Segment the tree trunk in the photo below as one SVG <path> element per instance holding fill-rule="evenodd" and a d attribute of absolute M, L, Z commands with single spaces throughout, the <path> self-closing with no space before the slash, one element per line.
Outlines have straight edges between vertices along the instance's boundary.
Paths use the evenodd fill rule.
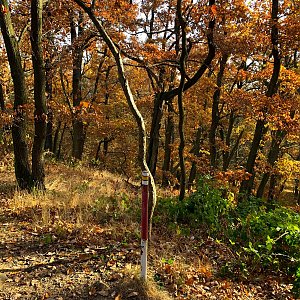
<path fill-rule="evenodd" d="M 168 107 L 168 115 L 166 123 L 165 138 L 165 146 L 163 168 L 162 185 L 166 188 L 169 184 L 169 180 L 168 175 L 170 171 L 171 163 L 171 144 L 173 143 L 174 137 L 174 112 L 172 100 L 167 103 Z"/>
<path fill-rule="evenodd" d="M 275 196 L 276 194 L 275 190 L 277 182 L 277 176 L 274 174 L 272 174 L 270 180 L 269 190 L 268 197 L 268 205 L 271 209 L 273 207 L 274 203 Z"/>
<path fill-rule="evenodd" d="M 52 109 L 48 106 L 47 120 L 46 133 L 45 147 L 43 148 L 46 150 L 52 151 L 53 147 L 53 114 Z"/>
<path fill-rule="evenodd" d="M 266 131 L 265 124 L 265 120 L 257 120 L 256 125 L 255 131 L 251 146 L 246 165 L 246 172 L 247 172 L 252 175 L 251 176 L 249 180 L 243 180 L 240 187 L 239 193 L 242 197 L 250 195 L 253 187 L 255 174 L 254 172 L 254 168 L 255 162 L 260 144 L 261 141 L 263 136 Z"/>
<path fill-rule="evenodd" d="M 71 41 L 73 49 L 72 51 L 73 61 L 72 93 L 73 99 L 73 107 L 75 108 L 75 112 L 73 115 L 73 133 L 72 156 L 75 158 L 81 160 L 83 153 L 85 138 L 85 127 L 83 123 L 82 119 L 80 115 L 81 110 L 80 108 L 80 104 L 82 100 L 82 69 L 83 49 L 82 45 L 78 45 L 78 39 L 82 34 L 83 30 L 82 25 L 82 13 L 80 13 L 77 28 L 73 15 L 71 21 Z"/>
<path fill-rule="evenodd" d="M 212 112 L 212 116 L 211 125 L 209 133 L 210 153 L 210 162 L 212 167 L 215 168 L 217 167 L 217 156 L 216 135 L 217 129 L 219 125 L 220 117 L 219 105 L 222 82 L 228 56 L 227 54 L 223 54 L 220 63 L 220 69 L 217 75 L 217 86 L 213 96 Z"/>
<path fill-rule="evenodd" d="M 184 88 L 186 73 L 186 61 L 188 56 L 187 47 L 186 22 L 182 14 L 182 0 L 177 0 L 177 17 L 180 25 L 181 33 L 181 44 L 182 49 L 179 64 L 180 76 L 180 82 L 178 90 L 178 102 L 179 120 L 178 129 L 180 140 L 178 149 L 180 168 L 180 189 L 179 200 L 181 201 L 184 199 L 186 187 L 186 172 L 184 154 L 185 145 L 184 124 L 185 117 L 184 113 L 183 100 L 183 96 Z"/>
<path fill-rule="evenodd" d="M 275 136 L 273 136 L 270 148 L 267 159 L 267 162 L 270 167 L 273 167 L 275 163 L 278 158 L 280 151 L 280 146 L 283 140 L 287 133 L 288 132 L 284 131 L 279 130 L 275 132 Z M 268 181 L 270 177 L 270 172 L 267 172 L 263 174 L 260 184 L 258 188 L 256 196 L 259 198 L 263 198 L 265 188 Z M 272 193 L 273 192 L 269 193 L 272 194 Z"/>
<path fill-rule="evenodd" d="M 61 150 L 64 136 L 66 128 L 67 128 L 67 124 L 65 122 L 64 124 L 60 138 L 59 144 L 58 145 L 58 149 L 56 153 L 56 158 L 59 159 L 60 159 L 61 155 Z"/>
<path fill-rule="evenodd" d="M 163 114 L 163 106 L 164 102 L 162 98 L 160 93 L 156 93 L 158 94 L 155 94 L 154 104 L 152 116 L 152 120 L 149 140 L 148 147 L 147 163 L 152 174 L 155 179 L 156 172 L 156 168 L 159 146 L 159 132 L 161 127 L 161 123 Z"/>
<path fill-rule="evenodd" d="M 138 128 L 139 134 L 139 161 L 141 168 L 149 173 L 150 181 L 150 187 L 153 192 L 153 197 L 151 203 L 149 203 L 149 208 L 150 212 L 149 217 L 150 221 L 149 228 L 149 233 L 151 233 L 151 222 L 153 215 L 156 202 L 156 190 L 154 178 L 151 173 L 146 161 L 147 141 L 147 135 L 144 120 L 140 112 L 137 107 L 130 88 L 126 75 L 120 50 L 116 46 L 104 28 L 101 23 L 94 14 L 92 10 L 88 7 L 80 0 L 74 0 L 88 15 L 97 29 L 99 33 L 110 50 L 114 58 L 117 65 L 120 84 L 121 84 L 123 91 L 130 109 L 136 122 Z"/>
<path fill-rule="evenodd" d="M 95 157 L 95 161 L 99 160 L 100 158 L 101 146 L 103 143 L 103 155 L 106 156 L 107 156 L 108 152 L 109 142 L 113 140 L 111 139 L 110 139 L 106 137 L 104 139 L 99 141 L 98 144 Z"/>
<path fill-rule="evenodd" d="M 0 84 L 0 108 L 3 112 L 5 109 L 5 101 L 3 87 L 1 81 Z"/>
<path fill-rule="evenodd" d="M 61 123 L 63 122 L 59 121 L 58 122 L 57 127 L 55 131 L 53 142 L 53 145 L 51 151 L 52 149 L 52 153 L 56 154 L 58 149 L 59 141 L 58 143 L 60 128 L 61 130 Z"/>
<path fill-rule="evenodd" d="M 34 98 L 35 110 L 34 115 L 35 133 L 32 152 L 32 174 L 34 186 L 45 190 L 45 185 L 44 180 L 45 176 L 44 165 L 44 148 L 46 137 L 47 118 L 46 97 L 45 93 L 46 91 L 46 81 L 45 68 L 43 59 L 42 36 L 42 22 L 43 0 L 32 0 L 31 3 L 31 36 L 30 34 L 32 49 L 32 59 L 34 71 Z"/>
<path fill-rule="evenodd" d="M 82 158 L 84 148 L 85 136 L 85 130 L 84 125 L 81 119 L 74 119 L 72 123 L 73 125 L 73 133 L 72 138 L 73 136 L 72 152 L 72 156 L 77 159 L 81 160 Z"/>
<path fill-rule="evenodd" d="M 225 140 L 225 144 L 227 148 L 225 151 L 223 149 L 223 165 L 222 170 L 225 171 L 228 169 L 230 161 L 229 159 L 230 153 L 231 137 L 232 132 L 234 124 L 234 121 L 235 119 L 233 111 L 232 110 L 229 117 L 229 121 L 228 128 Z M 224 139 L 223 140 L 224 142 Z"/>
<path fill-rule="evenodd" d="M 251 193 L 253 187 L 255 175 L 254 170 L 255 162 L 257 155 L 260 143 L 263 137 L 266 132 L 266 127 L 265 129 L 266 122 L 265 118 L 257 120 L 256 125 L 255 131 L 246 166 L 246 172 L 251 174 L 250 180 L 243 180 L 239 192 L 242 197 L 247 196 Z M 274 59 L 273 69 L 272 76 L 270 80 L 266 94 L 266 96 L 270 98 L 276 93 L 279 74 L 280 72 L 281 61 L 278 48 L 278 0 L 272 0 L 272 11 L 271 15 L 272 21 L 271 35 L 272 49 L 272 55 Z M 264 116 L 267 111 L 267 108 L 263 109 Z"/>
<path fill-rule="evenodd" d="M 6 152 L 7 144 L 5 136 L 5 133 L 7 129 L 7 127 L 6 125 L 2 125 L 4 126 L 0 127 L 0 142 L 2 146 L 2 148 L 0 154 L 2 154 Z M 1 111 L 4 112 L 5 110 L 5 99 L 2 84 L 0 80 L 0 113 L 1 115 Z"/>
<path fill-rule="evenodd" d="M 201 145 L 201 138 L 203 134 L 203 129 L 202 125 L 199 125 L 199 126 L 196 133 L 196 138 L 194 143 L 193 148 L 191 152 L 192 153 L 197 157 L 199 157 Z M 188 183 L 188 188 L 191 189 L 191 188 L 194 184 L 196 178 L 197 170 L 197 163 L 194 161 L 192 161 L 192 164 L 189 176 Z"/>
<path fill-rule="evenodd" d="M 112 67 L 110 65 L 107 69 L 105 77 L 105 99 L 104 103 L 105 105 L 109 105 L 109 100 L 110 100 L 109 96 L 109 92 L 108 83 L 110 72 L 112 69 Z M 103 142 L 103 150 L 104 156 L 106 156 L 108 152 L 108 149 L 110 141 L 112 141 L 112 138 L 110 138 L 107 136 L 105 136 Z M 106 121 L 109 122 L 110 116 L 107 114 L 105 117 Z"/>
<path fill-rule="evenodd" d="M 225 144 L 227 148 L 227 150 L 225 151 L 223 151 L 223 165 L 222 169 L 223 171 L 227 171 L 228 167 L 238 148 L 239 144 L 244 132 L 244 130 L 241 131 L 234 144 L 230 150 L 231 144 L 231 137 L 233 129 L 235 118 L 234 114 L 232 111 L 229 117 L 229 123 L 227 133 L 225 139 Z"/>
<path fill-rule="evenodd" d="M 146 152 L 147 158 L 147 165 L 149 168 L 149 170 L 153 177 L 153 180 L 155 180 L 156 172 L 156 167 L 158 158 L 159 144 L 159 132 L 161 127 L 161 123 L 163 115 L 163 109 L 164 101 L 161 96 L 161 93 L 156 93 L 155 95 L 151 126 L 148 147 L 148 151 Z M 153 214 L 156 201 L 156 189 L 153 190 L 152 186 L 150 186 L 149 193 L 149 213 L 151 219 Z"/>
<path fill-rule="evenodd" d="M 99 159 L 100 152 L 101 148 L 101 145 L 103 142 L 101 139 L 98 143 L 98 144 L 95 157 L 95 161 L 98 161 Z"/>
<path fill-rule="evenodd" d="M 53 147 L 53 113 L 51 108 L 49 104 L 48 103 L 47 122 L 46 138 L 45 145 L 45 150 L 47 150 L 52 151 Z M 52 99 L 52 82 L 51 67 L 51 63 L 50 59 L 47 59 L 45 63 L 46 81 L 46 88 L 47 102 L 51 101 Z"/>
<path fill-rule="evenodd" d="M 108 152 L 109 142 L 112 140 L 110 139 L 106 137 L 105 136 L 103 143 L 103 150 L 104 156 L 107 156 Z"/>
<path fill-rule="evenodd" d="M 17 40 L 12 23 L 8 2 L 7 0 L 2 0 L 2 5 L 5 9 L 5 13 L 3 9 L 0 10 L 0 24 L 10 67 L 14 88 L 14 118 L 12 126 L 12 133 L 14 152 L 14 159 L 15 173 L 18 185 L 22 189 L 31 189 L 32 181 L 30 167 L 28 157 L 28 150 L 26 140 L 26 113 L 25 109 L 27 102 L 27 95 L 24 72 L 22 66 L 20 53 Z"/>

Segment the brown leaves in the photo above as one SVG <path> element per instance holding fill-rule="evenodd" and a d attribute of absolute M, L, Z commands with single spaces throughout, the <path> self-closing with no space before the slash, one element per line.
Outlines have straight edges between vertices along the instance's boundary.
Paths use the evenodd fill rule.
<path fill-rule="evenodd" d="M 210 11 L 213 17 L 215 18 L 217 15 L 217 6 L 214 4 L 209 7 L 210 9 Z"/>
<path fill-rule="evenodd" d="M 239 169 L 241 170 L 229 170 L 225 172 L 218 172 L 215 177 L 218 180 L 222 183 L 227 183 L 236 185 L 242 181 L 242 180 L 246 180 L 250 179 L 251 175 L 252 174 L 247 173 L 244 169 Z"/>

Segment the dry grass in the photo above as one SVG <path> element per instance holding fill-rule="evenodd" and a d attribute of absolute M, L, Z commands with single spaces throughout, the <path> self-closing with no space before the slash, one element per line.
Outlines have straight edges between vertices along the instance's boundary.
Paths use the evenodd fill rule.
<path fill-rule="evenodd" d="M 126 212 L 138 209 L 138 193 L 133 187 L 120 178 L 108 172 L 92 171 L 82 166 L 76 167 L 69 167 L 59 164 L 48 164 L 47 170 L 46 192 L 35 191 L 31 193 L 28 193 L 15 189 L 11 200 L 9 203 L 11 210 L 18 214 L 26 214 L 32 221 L 33 225 L 42 226 L 49 226 L 58 222 L 71 224 L 78 229 L 94 224 L 105 223 L 112 219 L 125 223 L 131 224 L 136 222 L 134 214 Z"/>
<path fill-rule="evenodd" d="M 46 192 L 34 191 L 30 193 L 17 190 L 16 186 L 11 186 L 14 176 L 12 169 L 6 186 L 9 182 L 12 193 L 8 205 L 13 214 L 29 221 L 33 227 L 46 233 L 52 232 L 59 237 L 68 237 L 76 230 L 81 236 L 85 236 L 86 232 L 91 230 L 109 232 L 109 238 L 118 241 L 129 233 L 138 236 L 139 228 L 140 191 L 120 177 L 105 171 L 91 170 L 83 166 L 71 167 L 57 163 L 47 164 Z M 124 276 L 116 289 L 122 299 L 137 299 L 162 300 L 171 299 L 167 292 L 162 291 L 152 279 L 151 275 L 146 283 L 139 279 L 139 268 L 132 265 L 124 271 Z M 95 234 L 96 242 L 101 244 L 101 235 Z"/>
<path fill-rule="evenodd" d="M 59 241 L 63 245 L 61 252 L 65 251 L 65 246 L 76 249 L 79 260 L 75 266 L 79 269 L 74 271 L 74 279 L 80 273 L 86 280 L 85 272 L 90 272 L 97 282 L 102 275 L 104 280 L 111 277 L 114 281 L 111 287 L 116 293 L 116 299 L 129 299 L 170 300 L 170 295 L 190 299 L 222 299 L 249 299 L 247 295 L 239 294 L 239 298 L 234 298 L 230 296 L 233 290 L 240 288 L 239 283 L 217 281 L 215 277 L 215 271 L 224 259 L 230 260 L 223 248 L 218 244 L 208 239 L 200 229 L 187 236 L 173 229 L 168 229 L 168 224 L 161 222 L 153 228 L 153 239 L 150 245 L 149 262 L 149 279 L 147 284 L 139 279 L 139 252 L 140 190 L 133 185 L 127 183 L 125 179 L 105 171 L 92 170 L 80 165 L 75 167 L 53 162 L 47 164 L 46 175 L 46 184 L 47 190 L 43 193 L 36 191 L 30 194 L 18 191 L 13 183 L 15 179 L 12 166 L 6 166 L 0 170 L 0 201 L 2 196 L 10 199 L 5 202 L 5 212 L 12 212 L 13 222 L 13 230 L 20 219 L 19 236 L 27 235 L 31 245 L 33 236 L 37 245 L 33 255 L 37 256 L 40 245 L 46 249 L 51 249 L 47 253 L 57 253 L 55 241 Z M 71 276 L 61 265 L 62 270 L 58 274 L 62 280 Z M 168 196 L 169 192 L 158 191 L 160 195 Z M 48 283 L 57 292 L 55 283 Z M 60 253 L 61 258 L 71 253 Z M 98 288 L 92 284 L 91 291 Z M 160 286 L 164 287 L 170 294 L 162 290 Z M 82 263 L 84 271 L 79 271 Z M 40 289 L 45 288 L 40 281 Z M 28 290 L 33 291 L 33 287 L 29 286 Z M 16 233 L 12 231 L 14 241 Z M 21 291 L 25 286 L 19 286 Z M 123 269 L 126 263 L 128 268 Z M 4 232 L 6 238 L 8 233 Z M 87 257 L 87 260 L 80 260 Z M 88 253 L 83 252 L 87 249 Z"/>
<path fill-rule="evenodd" d="M 152 276 L 148 276 L 147 282 L 142 280 L 139 275 L 139 269 L 136 267 L 132 267 L 131 265 L 127 265 L 125 272 L 124 270 L 125 278 L 119 286 L 117 290 L 120 296 L 120 299 L 137 299 L 136 296 L 140 300 L 170 300 L 172 299 L 167 292 L 162 290 L 158 288 L 157 284 L 153 281 Z"/>

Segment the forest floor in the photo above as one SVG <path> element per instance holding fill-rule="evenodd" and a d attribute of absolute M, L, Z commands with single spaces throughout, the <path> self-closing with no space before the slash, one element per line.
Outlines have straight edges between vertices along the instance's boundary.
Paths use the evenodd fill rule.
<path fill-rule="evenodd" d="M 221 299 L 294 299 L 291 292 L 292 285 L 288 279 L 277 274 L 266 274 L 262 271 L 251 278 L 235 280 L 220 276 L 220 270 L 227 262 L 236 258 L 234 253 L 220 242 L 209 237 L 200 231 L 183 234 L 160 224 L 154 225 L 149 257 L 149 282 L 146 286 L 139 279 L 140 242 L 139 237 L 139 190 L 121 179 L 106 172 L 102 172 L 80 167 L 69 167 L 56 163 L 50 163 L 47 167 L 47 192 L 43 194 L 39 193 L 27 194 L 16 190 L 12 166 L 0 168 L 0 299 L 111 299 L 115 300 L 128 299 Z"/>

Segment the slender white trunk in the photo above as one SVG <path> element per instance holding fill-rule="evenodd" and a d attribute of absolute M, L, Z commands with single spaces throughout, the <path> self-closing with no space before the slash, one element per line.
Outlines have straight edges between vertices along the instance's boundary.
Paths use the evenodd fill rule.
<path fill-rule="evenodd" d="M 119 80 L 121 84 L 122 88 L 128 104 L 137 124 L 139 132 L 139 161 L 141 169 L 146 171 L 149 173 L 150 183 L 150 187 L 152 194 L 153 200 L 150 215 L 150 224 L 149 228 L 151 228 L 151 222 L 156 202 L 156 191 L 155 182 L 153 177 L 148 167 L 146 160 L 147 142 L 146 137 L 147 139 L 145 124 L 143 117 L 137 107 L 129 84 L 126 76 L 120 49 L 114 43 L 102 25 L 101 21 L 96 17 L 91 8 L 87 6 L 82 0 L 72 0 L 76 3 L 86 12 L 97 29 L 106 44 L 113 55 L 118 69 Z"/>

